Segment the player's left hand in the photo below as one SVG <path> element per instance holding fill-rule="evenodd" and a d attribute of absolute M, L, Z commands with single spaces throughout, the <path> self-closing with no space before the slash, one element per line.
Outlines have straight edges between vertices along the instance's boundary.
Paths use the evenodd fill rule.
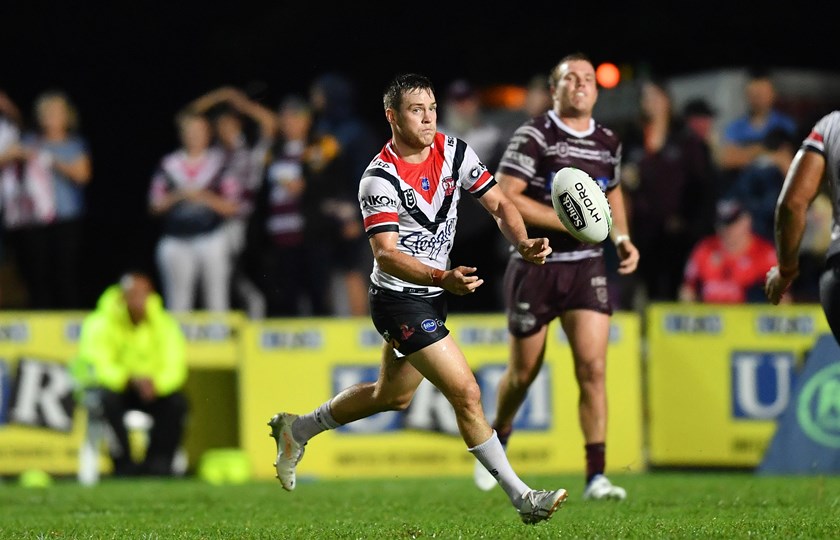
<path fill-rule="evenodd" d="M 615 247 L 620 258 L 619 266 L 617 270 L 619 274 L 629 274 L 635 271 L 638 265 L 640 255 L 638 250 L 630 239 L 625 239 Z"/>
<path fill-rule="evenodd" d="M 518 251 L 525 261 L 540 265 L 544 264 L 547 256 L 552 252 L 552 248 L 550 247 L 548 238 L 530 238 L 520 241 L 517 247 Z"/>
<path fill-rule="evenodd" d="M 774 305 L 778 305 L 784 296 L 790 288 L 791 284 L 798 274 L 797 270 L 785 275 L 784 276 L 777 265 L 772 267 L 766 274 L 765 287 L 765 293 L 769 301 Z"/>

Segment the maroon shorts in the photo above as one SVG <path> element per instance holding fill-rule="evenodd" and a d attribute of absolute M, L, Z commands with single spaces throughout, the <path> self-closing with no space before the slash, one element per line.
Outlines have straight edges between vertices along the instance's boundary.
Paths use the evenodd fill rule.
<path fill-rule="evenodd" d="M 504 292 L 507 309 L 508 327 L 512 335 L 519 337 L 525 337 L 533 334 L 566 311 L 576 309 L 590 310 L 612 315 L 607 285 L 606 270 L 603 257 L 599 256 L 570 262 L 550 262 L 543 265 L 536 265 L 517 258 L 510 258 L 504 277 Z"/>

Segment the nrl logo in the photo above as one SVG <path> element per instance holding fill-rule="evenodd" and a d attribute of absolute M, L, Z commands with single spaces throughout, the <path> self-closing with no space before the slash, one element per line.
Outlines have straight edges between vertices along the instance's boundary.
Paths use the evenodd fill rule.
<path fill-rule="evenodd" d="M 416 207 L 416 200 L 413 189 L 410 188 L 403 191 L 403 195 L 405 206 L 410 209 Z"/>

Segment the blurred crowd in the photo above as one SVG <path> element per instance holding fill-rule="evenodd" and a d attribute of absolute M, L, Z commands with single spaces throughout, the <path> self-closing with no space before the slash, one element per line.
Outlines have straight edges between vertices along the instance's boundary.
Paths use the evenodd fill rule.
<path fill-rule="evenodd" d="M 215 88 L 173 113 L 179 144 L 163 157 L 149 179 L 148 209 L 157 231 L 153 266 L 167 307 L 171 311 L 243 309 L 251 318 L 367 314 L 367 289 L 372 260 L 357 201 L 357 186 L 363 170 L 386 141 L 380 135 L 381 118 L 365 118 L 357 112 L 355 84 L 346 77 L 328 72 L 312 81 L 308 95 L 285 95 L 278 104 L 267 105 L 234 87 Z M 624 141 L 621 174 L 633 240 L 642 254 L 638 273 L 628 276 L 611 275 L 615 308 L 638 310 L 651 301 L 743 302 L 760 301 L 764 274 L 775 261 L 772 214 L 788 167 L 807 129 L 777 107 L 774 85 L 767 73 L 753 72 L 744 90 L 745 116 L 714 130 L 716 112 L 700 94 L 676 111 L 666 83 L 650 78 L 639 82 L 638 120 L 613 127 Z M 4 306 L 2 285 L 13 282 L 24 288 L 21 309 L 88 309 L 81 297 L 80 251 L 86 214 L 86 187 L 92 180 L 91 156 L 71 98 L 60 91 L 43 92 L 34 102 L 30 119 L 0 90 L 0 209 L 3 218 L 0 252 L 4 270 L 18 278 L 0 280 L 0 306 Z M 515 129 L 524 121 L 552 107 L 546 75 L 536 74 L 515 106 L 500 114 L 488 105 L 487 94 L 463 78 L 438 89 L 440 131 L 466 140 L 493 171 Z M 451 311 L 502 311 L 501 279 L 509 251 L 495 225 L 476 201 L 467 196 L 459 207 L 459 234 L 452 252 L 452 263 L 474 265 L 489 284 L 470 297 L 451 297 Z M 802 272 L 817 272 L 829 240 L 830 204 L 822 193 L 811 209 L 811 223 L 802 248 Z M 815 279 L 805 278 L 790 292 L 789 301 L 816 302 Z"/>

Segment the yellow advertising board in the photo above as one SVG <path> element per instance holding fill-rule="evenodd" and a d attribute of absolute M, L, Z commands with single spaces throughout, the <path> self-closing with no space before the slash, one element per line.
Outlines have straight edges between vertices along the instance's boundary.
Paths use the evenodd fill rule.
<path fill-rule="evenodd" d="M 776 420 L 788 404 L 799 366 L 818 335 L 829 331 L 820 305 L 750 305 L 726 306 L 671 304 L 652 304 L 647 311 L 647 397 L 649 417 L 649 464 L 656 466 L 756 466 L 760 461 L 776 427 Z"/>
<path fill-rule="evenodd" d="M 66 313 L 0 312 L 0 474 L 13 474 L 31 468 L 42 469 L 55 474 L 76 472 L 77 466 L 77 455 L 84 431 L 84 413 L 76 408 L 72 398 L 72 382 L 66 369 L 66 362 L 74 355 L 83 313 Z"/>
<path fill-rule="evenodd" d="M 246 325 L 243 336 L 244 357 L 240 370 L 240 442 L 253 462 L 256 476 L 273 478 L 274 445 L 265 422 L 278 410 L 300 414 L 309 412 L 342 389 L 359 382 L 376 380 L 382 341 L 368 318 L 275 320 Z M 344 478 L 442 475 L 461 476 L 471 474 L 473 461 L 458 433 L 451 407 L 433 386 L 423 381 L 407 411 L 382 413 L 317 436 L 311 443 L 297 471 L 301 478 Z M 557 322 L 551 325 L 544 369 L 532 386 L 528 398 L 516 420 L 516 433 L 509 446 L 510 459 L 521 475 L 582 471 L 584 466 L 584 445 L 578 424 L 578 396 L 568 344 Z M 642 448 L 641 377 L 638 317 L 631 314 L 617 314 L 612 320 L 607 378 L 611 412 L 608 433 L 608 468 L 615 470 L 643 470 Z M 501 315 L 452 315 L 447 322 L 456 342 L 461 346 L 481 386 L 485 411 L 492 419 L 497 383 L 506 363 L 508 352 L 505 318 Z"/>
<path fill-rule="evenodd" d="M 53 474 L 75 474 L 78 466 L 78 453 L 86 427 L 86 415 L 73 399 L 73 384 L 65 365 L 76 355 L 80 324 L 87 312 L 1 312 L 0 317 L 0 474 L 15 474 L 30 468 L 41 469 Z M 243 319 L 241 314 L 213 314 L 200 312 L 181 316 L 180 320 L 188 341 L 187 355 L 190 374 L 185 392 L 193 405 L 185 445 L 194 461 L 200 452 L 220 440 L 226 445 L 236 444 L 236 390 L 234 382 L 239 350 L 239 334 Z M 216 426 L 214 420 L 224 419 L 224 411 L 233 411 L 229 422 Z M 211 372 L 229 372 L 229 384 Z M 107 460 L 103 460 L 103 469 L 108 470 Z M 230 437 L 224 438 L 226 431 L 230 431 Z"/>

